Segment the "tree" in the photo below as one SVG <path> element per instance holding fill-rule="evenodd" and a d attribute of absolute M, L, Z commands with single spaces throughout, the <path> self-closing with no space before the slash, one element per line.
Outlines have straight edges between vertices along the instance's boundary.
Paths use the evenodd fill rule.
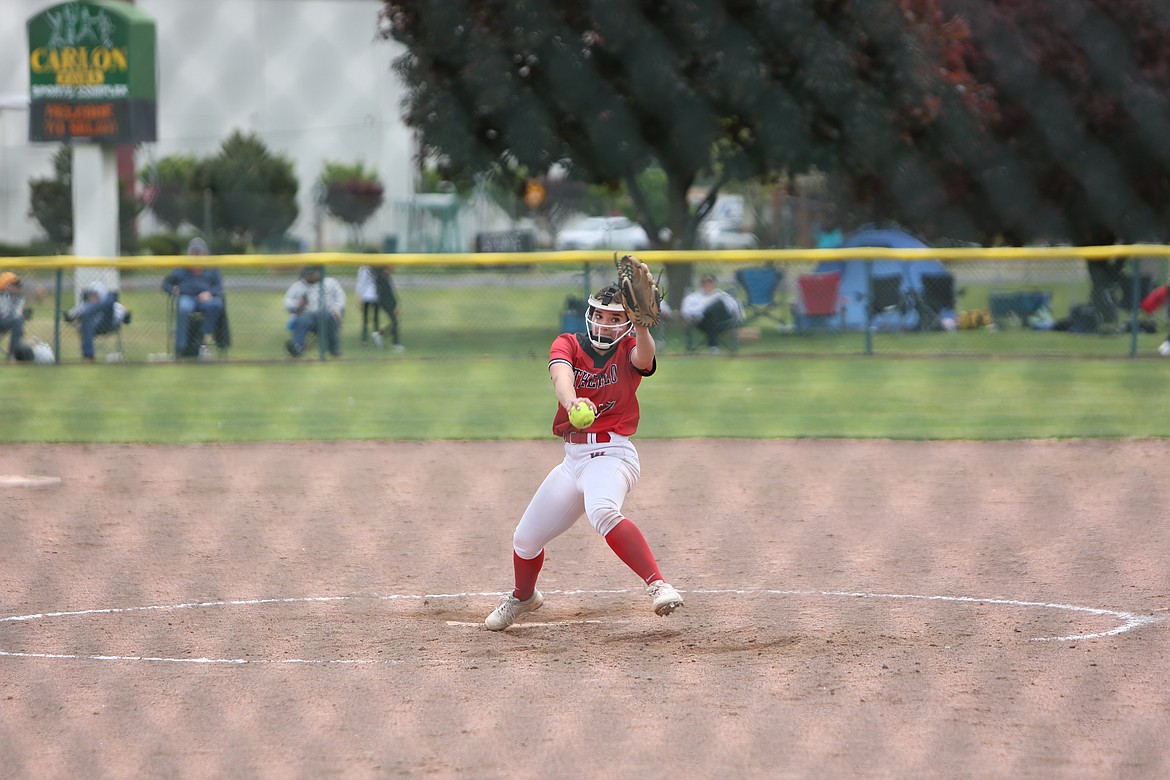
<path fill-rule="evenodd" d="M 972 180 L 985 194 L 972 202 L 972 215 L 988 233 L 1000 233 L 1009 244 L 1040 241 L 1095 245 L 1126 241 L 1166 241 L 1170 218 L 1170 113 L 1170 17 L 1162 0 L 942 0 L 944 8 L 967 19 L 971 34 L 961 54 L 976 77 L 994 87 L 1000 112 L 979 152 L 981 160 Z"/>
<path fill-rule="evenodd" d="M 944 60 L 947 40 L 963 31 L 940 17 L 936 0 L 880 0 L 785 2 L 762 0 L 668 0 L 584 5 L 545 0 L 518 3 L 505 0 L 384 0 L 381 34 L 407 47 L 393 66 L 408 87 L 404 121 L 419 133 L 423 157 L 437 160 L 452 179 L 494 169 L 519 178 L 563 166 L 570 178 L 628 193 L 637 218 L 657 246 L 694 247 L 697 228 L 726 182 L 773 178 L 817 169 L 840 175 L 859 219 L 880 216 L 907 224 L 949 227 L 954 220 L 945 176 L 962 156 L 966 135 L 982 126 L 985 93 L 974 84 L 961 59 Z M 656 216 L 638 175 L 656 165 L 665 173 L 666 215 Z M 671 295 L 681 295 L 690 269 L 671 266 Z M 687 202 L 690 190 L 705 184 L 707 195 L 696 207 Z"/>
<path fill-rule="evenodd" d="M 298 184 L 292 162 L 285 156 L 271 154 L 264 143 L 257 136 L 236 131 L 222 143 L 219 153 L 213 157 L 199 161 L 192 176 L 193 193 L 200 194 L 208 190 L 211 194 L 210 208 L 213 229 L 256 245 L 281 239 L 296 219 L 299 211 L 296 199 Z M 195 199 L 189 206 L 186 219 L 193 224 L 201 224 L 202 201 Z"/>
<path fill-rule="evenodd" d="M 64 143 L 52 158 L 53 176 L 47 179 L 30 179 L 30 214 L 45 231 L 50 242 L 62 249 L 69 247 L 74 241 L 72 182 L 72 146 Z M 122 252 L 132 251 L 137 243 L 135 221 L 143 206 L 142 202 L 131 194 L 128 184 L 119 180 L 119 236 Z"/>
<path fill-rule="evenodd" d="M 175 231 L 193 214 L 197 214 L 200 207 L 198 194 L 192 191 L 195 171 L 198 165 L 198 159 L 192 155 L 172 154 L 144 167 L 139 174 L 139 180 L 143 186 L 144 198 L 155 217 L 171 231 Z M 201 226 L 201 220 L 194 223 Z"/>
<path fill-rule="evenodd" d="M 318 181 L 320 202 L 327 212 L 349 226 L 351 245 L 356 248 L 362 245 L 362 227 L 384 203 L 384 189 L 375 171 L 367 170 L 360 161 L 352 165 L 326 161 Z"/>
<path fill-rule="evenodd" d="M 30 208 L 29 215 L 35 219 L 45 232 L 50 242 L 64 248 L 73 243 L 72 172 L 72 147 L 66 143 L 52 157 L 53 176 L 45 179 L 33 179 L 29 181 L 30 193 Z"/>

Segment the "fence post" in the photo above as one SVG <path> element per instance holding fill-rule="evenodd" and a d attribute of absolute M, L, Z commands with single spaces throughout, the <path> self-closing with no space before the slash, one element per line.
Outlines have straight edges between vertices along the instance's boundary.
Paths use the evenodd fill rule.
<path fill-rule="evenodd" d="M 326 273 L 327 269 L 325 265 L 322 265 L 318 283 L 318 321 L 317 336 L 319 356 L 319 360 L 322 362 L 326 361 L 326 355 L 327 333 L 326 331 L 327 323 L 326 317 L 331 316 L 326 310 L 325 287 Z M 340 340 L 340 332 L 338 336 Z"/>
<path fill-rule="evenodd" d="M 58 267 L 55 274 L 54 329 L 54 342 L 53 346 L 54 354 L 54 363 L 59 364 L 61 360 L 60 333 L 62 293 L 63 281 L 63 269 Z"/>
<path fill-rule="evenodd" d="M 1140 263 L 1136 257 L 1130 257 L 1128 265 L 1131 278 L 1130 341 L 1130 357 L 1136 357 L 1137 353 L 1139 316 L 1141 288 Z"/>
<path fill-rule="evenodd" d="M 873 355 L 873 325 L 872 321 L 873 313 L 872 301 L 873 297 L 873 260 L 865 260 L 866 293 L 865 298 L 865 354 L 869 355 Z"/>

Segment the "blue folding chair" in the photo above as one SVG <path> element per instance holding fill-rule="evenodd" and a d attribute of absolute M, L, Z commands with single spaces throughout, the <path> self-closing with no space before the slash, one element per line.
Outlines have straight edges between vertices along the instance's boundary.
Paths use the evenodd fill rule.
<path fill-rule="evenodd" d="M 737 269 L 735 277 L 745 295 L 744 307 L 745 323 L 762 318 L 770 319 L 781 324 L 787 323 L 785 307 L 782 297 L 783 272 L 771 266 Z"/>

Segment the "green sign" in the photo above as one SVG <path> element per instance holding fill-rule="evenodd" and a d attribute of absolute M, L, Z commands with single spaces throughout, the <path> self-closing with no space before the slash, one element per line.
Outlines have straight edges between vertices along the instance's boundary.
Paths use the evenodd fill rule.
<path fill-rule="evenodd" d="M 30 142 L 61 141 L 79 138 L 115 144 L 156 141 L 157 97 L 155 56 L 156 40 L 154 21 L 142 11 L 119 0 L 77 0 L 50 7 L 28 20 L 30 88 Z"/>

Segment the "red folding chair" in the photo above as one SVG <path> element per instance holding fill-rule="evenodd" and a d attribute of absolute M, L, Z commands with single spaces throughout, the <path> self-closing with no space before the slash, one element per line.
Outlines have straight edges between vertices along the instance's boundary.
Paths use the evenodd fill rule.
<path fill-rule="evenodd" d="M 806 331 L 818 327 L 824 327 L 839 330 L 844 329 L 844 301 L 840 295 L 841 275 L 839 271 L 801 274 L 798 278 L 799 302 L 797 314 L 797 330 Z"/>

